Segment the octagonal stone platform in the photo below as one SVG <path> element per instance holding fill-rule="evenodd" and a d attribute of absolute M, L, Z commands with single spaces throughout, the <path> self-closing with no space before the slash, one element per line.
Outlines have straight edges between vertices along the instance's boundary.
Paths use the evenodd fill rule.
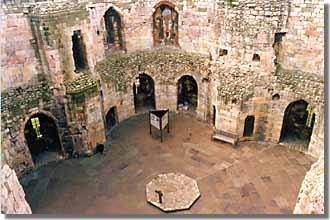
<path fill-rule="evenodd" d="M 184 210 L 189 209 L 193 204 L 200 196 L 200 194 L 196 180 L 182 174 L 178 173 L 170 173 L 166 174 L 161 174 L 159 175 L 146 185 L 146 189 L 147 201 L 157 207 L 166 212 Z M 160 198 L 159 194 L 161 194 L 162 201 L 160 204 Z"/>

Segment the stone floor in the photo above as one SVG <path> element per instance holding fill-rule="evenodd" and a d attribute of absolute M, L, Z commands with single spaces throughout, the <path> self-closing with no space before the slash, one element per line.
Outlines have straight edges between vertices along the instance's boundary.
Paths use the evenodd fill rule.
<path fill-rule="evenodd" d="M 211 140 L 212 129 L 206 124 L 198 121 L 190 116 L 181 114 L 170 116 L 171 128 L 170 135 L 166 133 L 162 144 L 154 131 L 154 137 L 149 136 L 148 116 L 144 115 L 132 118 L 121 123 L 112 131 L 112 142 L 105 155 L 98 155 L 88 158 L 81 158 L 51 163 L 42 167 L 21 179 L 29 202 L 34 213 L 55 214 L 97 215 L 112 214 L 161 214 L 164 212 L 146 202 L 145 185 L 160 173 L 179 172 L 197 180 L 201 196 L 190 210 L 175 212 L 175 214 L 257 214 L 292 213 L 301 183 L 307 171 L 315 160 L 311 157 L 300 152 L 288 149 L 283 146 L 251 142 L 241 143 L 238 149 L 234 149 L 231 145 Z"/>

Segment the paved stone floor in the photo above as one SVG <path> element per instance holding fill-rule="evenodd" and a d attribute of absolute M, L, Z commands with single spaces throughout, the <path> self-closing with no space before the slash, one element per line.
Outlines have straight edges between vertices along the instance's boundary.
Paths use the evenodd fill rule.
<path fill-rule="evenodd" d="M 307 171 L 314 161 L 312 157 L 279 145 L 274 145 L 252 142 L 240 143 L 239 149 L 234 149 L 231 145 L 211 140 L 212 129 L 206 124 L 186 115 L 179 114 L 171 116 L 171 133 L 165 135 L 163 144 L 155 134 L 152 138 L 149 134 L 148 116 L 144 115 L 132 118 L 121 123 L 112 131 L 112 142 L 105 155 L 98 155 L 88 158 L 81 158 L 51 163 L 38 169 L 21 180 L 33 213 L 56 214 L 97 215 L 112 214 L 161 214 L 164 212 L 146 202 L 145 185 L 160 173 L 179 172 L 197 180 L 201 196 L 190 210 L 175 212 L 175 214 L 257 214 L 292 213 L 301 183 Z"/>

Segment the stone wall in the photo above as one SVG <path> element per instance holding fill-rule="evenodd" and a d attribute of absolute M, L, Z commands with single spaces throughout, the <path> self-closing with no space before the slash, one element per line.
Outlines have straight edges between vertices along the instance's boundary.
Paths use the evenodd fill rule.
<path fill-rule="evenodd" d="M 314 1 L 294 0 L 291 4 L 291 8 L 287 26 L 287 33 L 282 40 L 282 50 L 280 53 L 281 59 L 279 61 L 285 69 L 293 69 L 315 74 L 321 77 L 324 75 L 324 0 Z"/>
<path fill-rule="evenodd" d="M 74 1 L 23 1 L 25 4 L 8 4 L 4 6 L 4 20 L 1 24 L 7 31 L 2 32 L 1 48 L 6 49 L 1 58 L 1 66 L 7 74 L 2 74 L 3 95 L 12 94 L 12 98 L 6 103 L 1 117 L 5 124 L 3 131 L 4 154 L 10 166 L 15 168 L 18 174 L 29 166 L 16 161 L 25 161 L 31 165 L 23 134 L 24 121 L 33 113 L 40 111 L 47 112 L 58 120 L 58 125 L 63 142 L 68 142 L 66 149 L 77 151 L 91 151 L 97 142 L 104 142 L 104 117 L 111 107 L 117 106 L 119 122 L 135 114 L 132 87 L 139 73 L 145 73 L 152 77 L 155 83 L 156 108 L 168 108 L 173 111 L 177 111 L 177 80 L 184 75 L 191 75 L 198 84 L 198 98 L 197 117 L 204 120 L 211 120 L 213 105 L 216 109 L 216 119 L 215 128 L 239 135 L 241 141 L 256 140 L 275 142 L 279 141 L 285 109 L 291 102 L 302 99 L 311 104 L 316 115 L 316 119 L 308 152 L 314 155 L 321 155 L 324 150 L 323 37 L 323 1 L 284 0 L 256 1 L 249 0 L 169 1 L 179 15 L 179 47 L 157 47 L 153 45 L 152 16 L 158 1 L 153 0 L 143 1 L 93 1 Z M 123 50 L 106 54 L 104 14 L 111 7 L 121 15 L 124 46 Z M 84 42 L 88 67 L 81 73 L 75 71 L 72 47 L 72 34 L 79 29 Z M 255 116 L 254 136 L 243 138 L 244 122 L 247 116 Z M 29 88 L 38 88 L 41 77 L 47 84 L 47 93 Z M 279 43 L 275 43 L 276 34 L 284 34 Z M 280 100 L 271 100 L 274 94 L 279 94 Z M 44 101 L 43 94 L 47 94 L 48 99 Z M 15 96 L 22 102 L 16 103 Z M 14 108 L 21 105 L 23 110 Z"/>
<path fill-rule="evenodd" d="M 96 70 L 101 78 L 102 89 L 104 97 L 104 104 L 105 114 L 113 106 L 117 106 L 119 118 L 120 121 L 130 116 L 134 115 L 133 88 L 133 84 L 139 74 L 144 73 L 153 78 L 155 85 L 156 109 L 168 108 L 172 111 L 177 111 L 177 83 L 180 78 L 185 75 L 191 75 L 197 83 L 198 87 L 198 97 L 197 116 L 205 120 L 208 110 L 207 105 L 208 101 L 208 84 L 202 81 L 208 77 L 208 58 L 204 56 L 182 52 L 169 47 L 167 50 L 163 50 L 135 53 L 130 53 L 126 55 L 122 54 L 115 55 L 98 64 Z"/>
<path fill-rule="evenodd" d="M 304 179 L 299 193 L 294 211 L 294 214 L 324 214 L 324 176 L 324 158 L 325 157 L 321 156 L 318 161 L 313 164 L 311 168 L 307 173 Z"/>
<path fill-rule="evenodd" d="M 97 86 L 96 81 L 92 79 L 87 75 L 83 75 L 83 76 L 76 78 L 72 81 L 66 82 L 66 93 L 68 97 L 66 108 L 68 120 L 69 133 L 73 140 L 74 153 L 92 155 L 94 149 L 97 143 L 105 143 L 105 135 L 103 111 L 103 107 L 101 102 L 101 98 Z"/>
<path fill-rule="evenodd" d="M 2 123 L 1 130 L 2 137 L 1 141 L 2 155 L 2 161 L 6 162 L 10 167 L 14 168 L 18 175 L 34 166 L 29 149 L 25 140 L 24 131 L 27 122 L 35 113 L 42 113 L 50 117 L 55 121 L 59 135 L 64 142 L 65 131 L 67 130 L 65 113 L 55 95 L 56 91 L 52 89 L 48 82 L 44 79 L 40 79 L 39 84 L 31 85 L 25 85 L 8 89 L 2 92 L 1 103 L 1 119 Z"/>
<path fill-rule="evenodd" d="M 11 169 L 10 168 L 7 164 L 2 164 L 1 169 L 1 177 L 2 175 L 1 182 L 1 214 L 32 214 L 31 208 L 25 199 L 25 194 L 23 189 L 19 182 L 17 177 L 15 171 Z"/>
<path fill-rule="evenodd" d="M 18 13 L 8 14 L 6 16 L 2 16 L 1 23 L 1 30 L 7 30 L 0 32 L 1 46 L 1 51 L 0 55 L 1 63 L 0 69 L 6 74 L 1 74 L 1 91 L 2 91 L 8 88 L 22 85 L 33 82 L 37 82 L 38 80 L 37 76 L 41 73 L 39 60 L 38 57 L 38 48 L 30 26 L 30 22 L 27 16 L 22 12 Z"/>

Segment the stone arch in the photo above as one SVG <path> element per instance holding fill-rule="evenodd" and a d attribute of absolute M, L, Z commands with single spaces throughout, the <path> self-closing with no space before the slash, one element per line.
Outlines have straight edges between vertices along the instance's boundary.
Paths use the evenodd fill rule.
<path fill-rule="evenodd" d="M 117 124 L 119 120 L 118 119 L 118 114 L 117 107 L 115 106 L 113 106 L 107 111 L 106 116 L 106 129 L 107 133 Z"/>
<path fill-rule="evenodd" d="M 308 102 L 303 99 L 299 99 L 288 104 L 286 108 L 284 113 L 282 126 L 279 140 L 280 142 L 292 144 L 300 146 L 307 150 L 309 145 L 315 123 L 316 117 L 316 112 L 312 111 L 312 106 Z"/>
<path fill-rule="evenodd" d="M 253 116 L 247 116 L 245 119 L 244 127 L 243 136 L 245 137 L 249 137 L 253 136 L 254 131 L 255 117 Z"/>
<path fill-rule="evenodd" d="M 135 77 L 135 81 L 133 81 L 133 92 L 134 102 L 135 112 L 138 113 L 144 112 L 151 109 L 155 109 L 156 105 L 155 94 L 155 82 L 153 78 L 149 75 L 145 73 L 140 73 Z"/>
<path fill-rule="evenodd" d="M 179 26 L 178 28 L 179 20 L 179 15 L 173 3 L 166 1 L 161 1 L 154 6 L 154 10 L 152 16 L 152 21 L 153 21 L 152 25 L 153 35 L 154 46 L 163 45 L 173 45 L 178 46 L 179 32 Z"/>
<path fill-rule="evenodd" d="M 106 48 L 104 48 L 108 51 L 115 50 L 121 50 L 125 49 L 124 42 L 124 36 L 123 32 L 124 26 L 123 17 L 116 7 L 115 8 L 112 4 L 105 12 L 103 16 L 104 27 L 105 29 L 105 34 L 104 39 Z"/>
<path fill-rule="evenodd" d="M 62 143 L 61 134 L 60 136 L 58 125 L 58 120 L 50 113 L 46 111 L 40 110 L 30 112 L 25 118 L 21 126 L 21 135 L 26 145 L 32 159 L 34 165 L 39 165 L 44 164 L 53 160 L 57 160 L 59 157 L 63 157 L 65 153 Z"/>
<path fill-rule="evenodd" d="M 280 100 L 280 96 L 277 92 L 276 94 L 272 95 L 272 101 L 276 101 Z"/>
<path fill-rule="evenodd" d="M 81 32 L 81 30 L 74 30 L 73 33 L 72 37 L 71 35 L 72 41 L 72 52 L 74 63 L 75 68 L 75 72 L 80 72 L 85 70 L 88 69 L 87 53 L 86 49 L 86 45 L 84 41 L 83 36 Z"/>
<path fill-rule="evenodd" d="M 196 80 L 193 76 L 189 75 L 182 75 L 177 81 L 177 107 L 180 111 L 181 108 L 187 109 L 196 110 L 198 106 L 198 84 Z"/>

